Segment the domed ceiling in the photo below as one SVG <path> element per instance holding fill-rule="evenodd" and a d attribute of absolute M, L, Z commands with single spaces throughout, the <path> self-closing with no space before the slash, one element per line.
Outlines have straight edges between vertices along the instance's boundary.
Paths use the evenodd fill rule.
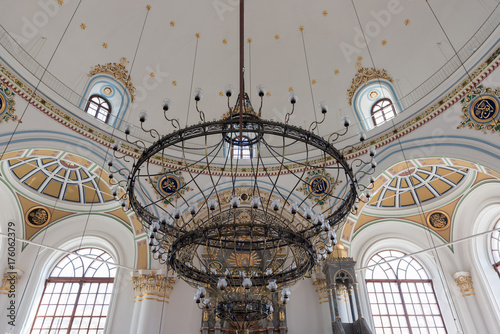
<path fill-rule="evenodd" d="M 103 203 L 113 201 L 110 188 L 102 179 L 87 169 L 73 162 L 66 160 L 47 157 L 28 157 L 8 160 L 8 164 L 12 173 L 22 184 L 35 191 L 43 195 L 53 198 L 73 203 L 89 204 L 94 203 Z"/>
<path fill-rule="evenodd" d="M 369 206 L 387 208 L 408 207 L 413 206 L 419 203 L 423 203 L 439 197 L 449 192 L 460 184 L 464 179 L 470 169 L 444 166 L 426 166 L 424 167 L 411 168 L 401 172 L 390 180 L 386 182 L 369 202 Z"/>
<path fill-rule="evenodd" d="M 385 69 L 394 80 L 399 97 L 407 96 L 438 70 L 473 37 L 498 4 L 494 0 L 421 1 L 317 1 L 279 0 L 273 1 L 254 0 L 245 2 L 245 48 L 246 86 L 254 105 L 258 103 L 254 87 L 260 83 L 265 85 L 268 93 L 264 100 L 263 118 L 282 120 L 290 108 L 286 98 L 290 89 L 298 93 L 299 101 L 290 122 L 307 128 L 312 120 L 322 118 L 317 106 L 320 101 L 327 101 L 331 111 L 326 123 L 318 128 L 322 135 L 342 127 L 338 125 L 343 114 L 352 114 L 352 107 L 348 105 L 347 92 L 356 73 L 356 62 L 367 68 Z M 197 86 L 206 90 L 201 105 L 209 120 L 221 117 L 226 111 L 227 102 L 221 92 L 227 83 L 238 84 L 238 1 L 228 0 L 200 1 L 148 1 L 98 0 L 76 1 L 65 0 L 41 2 L 6 0 L 0 15 L 1 24 L 23 48 L 53 75 L 78 94 L 84 91 L 91 68 L 99 64 L 118 63 L 123 58 L 136 90 L 136 100 L 123 119 L 136 125 L 138 112 L 143 108 L 150 112 L 149 122 L 160 128 L 168 123 L 162 118 L 161 101 L 168 96 L 174 101 L 171 116 L 179 119 L 182 125 L 197 123 L 199 118 L 192 102 L 192 92 Z M 352 136 L 360 129 L 354 123 Z"/>

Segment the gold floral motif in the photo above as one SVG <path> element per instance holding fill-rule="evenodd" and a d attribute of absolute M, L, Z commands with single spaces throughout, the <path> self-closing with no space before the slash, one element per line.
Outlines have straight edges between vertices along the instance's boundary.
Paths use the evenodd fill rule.
<path fill-rule="evenodd" d="M 469 272 L 458 272 L 454 274 L 455 281 L 461 292 L 463 297 L 472 296 L 474 296 L 474 289 L 472 279 Z"/>
<path fill-rule="evenodd" d="M 319 301 L 320 304 L 328 302 L 328 291 L 327 287 L 326 278 L 317 278 L 313 280 L 313 284 L 318 295 Z"/>
<path fill-rule="evenodd" d="M 390 77 L 385 69 L 378 70 L 374 68 L 366 68 L 362 67 L 360 61 L 356 65 L 358 71 L 355 77 L 353 78 L 351 86 L 347 92 L 349 105 L 352 105 L 352 101 L 355 93 L 357 89 L 363 85 L 371 80 L 376 79 L 384 79 L 390 81 L 392 84 L 393 80 L 392 77 Z"/>
<path fill-rule="evenodd" d="M 166 273 L 162 271 L 152 271 L 148 272 L 141 271 L 132 273 L 137 276 L 132 276 L 132 281 L 134 285 L 134 289 L 136 297 L 136 300 L 140 300 L 147 296 L 155 296 L 164 299 L 168 300 L 173 289 L 173 285 L 177 280 L 173 277 L 167 277 Z"/>
<path fill-rule="evenodd" d="M 126 66 L 127 62 L 125 58 L 122 58 L 120 63 L 110 63 L 103 65 L 97 65 L 92 68 L 88 76 L 91 77 L 97 74 L 104 73 L 112 76 L 119 81 L 124 84 L 126 88 L 130 94 L 132 102 L 134 102 L 135 98 L 135 93 L 136 89 L 131 80 L 130 74 L 129 73 L 125 66 Z"/>

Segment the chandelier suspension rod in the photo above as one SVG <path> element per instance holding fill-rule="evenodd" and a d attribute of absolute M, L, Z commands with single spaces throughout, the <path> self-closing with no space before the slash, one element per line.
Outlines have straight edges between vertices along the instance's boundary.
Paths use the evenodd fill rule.
<path fill-rule="evenodd" d="M 240 85 L 239 89 L 240 93 L 239 104 L 239 121 L 240 141 L 242 140 L 243 136 L 242 132 L 243 128 L 242 119 L 243 121 L 243 108 L 244 102 L 243 104 L 244 96 L 244 0 L 240 0 L 240 16 L 239 20 L 240 26 L 240 30 L 239 53 L 240 63 L 239 67 L 240 71 Z"/>

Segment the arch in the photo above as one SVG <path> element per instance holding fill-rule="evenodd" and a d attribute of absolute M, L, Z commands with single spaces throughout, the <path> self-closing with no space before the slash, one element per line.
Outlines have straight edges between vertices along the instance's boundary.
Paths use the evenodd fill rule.
<path fill-rule="evenodd" d="M 112 110 L 110 102 L 104 97 L 100 95 L 94 94 L 89 97 L 85 110 L 88 114 L 96 118 L 105 123 L 108 123 L 109 118 L 111 114 Z"/>
<path fill-rule="evenodd" d="M 55 330 L 82 330 L 90 332 L 104 331 L 113 289 L 114 278 L 116 273 L 115 263 L 111 255 L 101 249 L 93 248 L 81 248 L 67 255 L 58 262 L 52 270 L 45 282 L 44 288 L 31 329 L 30 333 L 37 334 Z"/>
<path fill-rule="evenodd" d="M 366 287 L 376 333 L 384 333 L 388 330 L 400 332 L 410 329 L 411 331 L 424 329 L 425 333 L 429 330 L 433 333 L 447 333 L 432 282 L 422 265 L 412 257 L 407 257 L 405 253 L 399 251 L 388 249 L 379 252 L 373 255 L 368 262 L 368 268 L 366 272 Z"/>
<path fill-rule="evenodd" d="M 377 79 L 370 81 L 358 88 L 354 95 L 352 104 L 357 118 L 362 130 L 366 131 L 382 124 L 387 120 L 402 112 L 402 108 L 399 102 L 395 89 L 390 81 L 383 79 Z M 390 101 L 390 104 L 393 108 L 394 115 L 380 122 L 376 122 L 377 117 L 373 117 L 373 108 L 383 101 Z"/>
<path fill-rule="evenodd" d="M 131 98 L 130 93 L 122 83 L 111 76 L 106 74 L 95 74 L 90 80 L 85 88 L 82 101 L 80 103 L 80 108 L 85 109 L 91 97 L 97 95 L 107 100 L 111 106 L 111 110 L 107 124 L 120 127 L 126 112 L 130 104 Z"/>
<path fill-rule="evenodd" d="M 500 220 L 499 220 L 494 227 L 495 231 L 492 232 L 491 239 L 491 248 L 493 260 L 493 266 L 499 275 L 500 278 L 500 231 L 497 229 L 500 229 Z"/>

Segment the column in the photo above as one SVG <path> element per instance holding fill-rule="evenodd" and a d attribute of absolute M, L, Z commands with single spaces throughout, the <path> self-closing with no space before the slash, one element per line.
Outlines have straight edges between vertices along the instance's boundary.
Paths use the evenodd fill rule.
<path fill-rule="evenodd" d="M 333 307 L 334 311 L 334 320 L 332 320 L 332 329 L 334 334 L 345 334 L 340 316 L 338 302 L 338 298 L 336 290 L 336 285 L 334 282 L 332 285 L 331 283 L 330 296 L 332 302 L 333 300 L 333 304 L 331 301 L 331 307 Z"/>
<path fill-rule="evenodd" d="M 474 324 L 477 333 L 487 333 L 488 331 L 484 324 L 484 320 L 478 303 L 475 295 L 472 278 L 470 272 L 461 271 L 455 273 L 453 277 L 462 295 L 465 300 L 469 313 Z"/>
<path fill-rule="evenodd" d="M 347 291 L 345 285 L 341 284 L 338 284 L 336 289 L 337 295 L 337 303 L 339 307 L 339 314 L 340 318 L 343 323 L 348 323 L 352 322 L 352 321 L 349 316 L 347 302 L 348 304 L 347 295 Z"/>
<path fill-rule="evenodd" d="M 352 318 L 352 322 L 356 321 L 356 314 L 355 309 L 353 292 L 353 288 L 351 284 L 349 284 L 347 288 L 348 288 L 348 292 L 350 304 L 350 309 Z"/>
<path fill-rule="evenodd" d="M 130 334 L 141 334 L 158 333 L 160 328 L 162 312 L 167 303 L 175 282 L 175 278 L 167 276 L 166 270 L 141 270 L 132 272 L 132 281 L 134 285 L 135 295 L 133 317 Z"/>

